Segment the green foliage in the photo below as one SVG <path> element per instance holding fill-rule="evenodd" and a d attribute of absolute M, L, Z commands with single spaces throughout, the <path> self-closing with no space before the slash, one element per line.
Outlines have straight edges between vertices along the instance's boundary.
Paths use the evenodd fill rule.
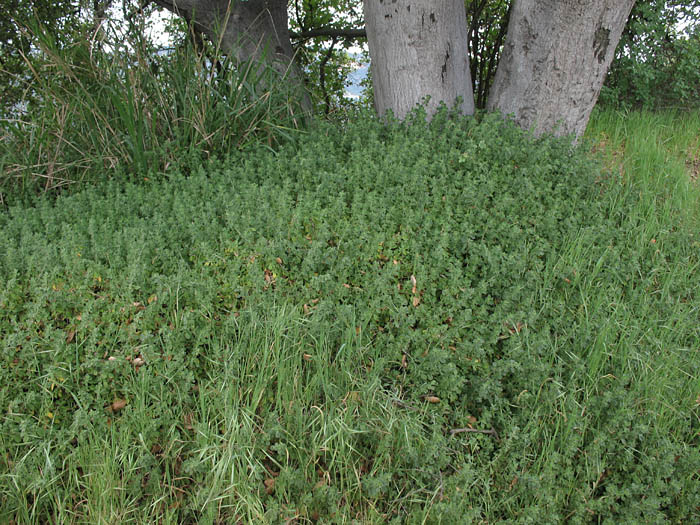
<path fill-rule="evenodd" d="M 46 1 L 38 0 L 25 1 L 15 0 L 4 0 L 2 4 L 4 16 L 0 18 L 0 116 L 10 113 L 13 107 L 26 99 L 26 91 L 23 81 L 29 76 L 33 61 L 34 45 L 32 35 L 23 29 L 29 23 L 39 21 L 43 24 L 44 30 L 52 36 L 60 47 L 70 44 L 80 33 L 83 23 L 80 17 L 80 11 L 71 0 Z"/>
<path fill-rule="evenodd" d="M 604 105 L 643 108 L 696 107 L 700 106 L 700 26 L 698 22 L 700 14 L 700 2 L 673 2 L 658 0 L 646 0 L 636 2 L 617 49 L 616 56 L 608 74 L 600 99 Z"/>
<path fill-rule="evenodd" d="M 501 520 L 580 523 L 662 521 L 695 522 L 700 504 L 698 434 L 699 355 L 697 215 L 684 218 L 670 197 L 675 185 L 663 183 L 650 201 L 646 182 L 607 175 L 565 141 L 535 140 L 498 118 L 463 119 L 440 113 L 428 125 L 419 113 L 409 123 L 384 125 L 368 116 L 335 127 L 324 124 L 276 153 L 262 147 L 189 174 L 147 184 L 106 184 L 28 208 L 14 207 L 0 216 L 0 414 L 0 520 L 21 522 L 279 522 L 292 519 L 337 523 L 448 523 Z"/>
<path fill-rule="evenodd" d="M 482 109 L 486 107 L 489 91 L 493 82 L 502 50 L 508 26 L 511 2 L 510 0 L 466 0 L 465 4 L 467 16 L 468 38 L 468 48 L 475 103 L 476 107 Z"/>
<path fill-rule="evenodd" d="M 314 30 L 323 29 L 339 30 L 361 28 L 364 24 L 362 14 L 362 3 L 358 0 L 296 0 L 290 3 L 290 27 L 298 59 L 307 76 L 307 87 L 311 93 L 318 112 L 328 115 L 345 114 L 357 104 L 345 97 L 345 91 L 356 61 L 369 62 L 368 52 L 364 52 L 357 56 L 351 53 L 351 48 L 366 44 L 366 38 L 353 38 L 338 36 L 321 36 L 313 37 L 305 36 Z"/>
<path fill-rule="evenodd" d="M 241 64 L 236 67 L 213 50 L 195 52 L 188 41 L 168 53 L 158 53 L 143 39 L 111 43 L 109 51 L 96 48 L 85 39 L 62 49 L 42 27 L 36 27 L 35 39 L 41 50 L 41 58 L 36 58 L 32 70 L 33 77 L 26 87 L 34 93 L 21 120 L 7 119 L 0 121 L 0 196 L 58 189 L 72 183 L 118 177 L 137 178 L 150 177 L 177 167 L 184 169 L 210 156 L 224 156 L 255 143 L 274 147 L 293 136 L 294 129 L 300 127 L 298 93 L 279 80 L 278 75 L 259 64 Z"/>

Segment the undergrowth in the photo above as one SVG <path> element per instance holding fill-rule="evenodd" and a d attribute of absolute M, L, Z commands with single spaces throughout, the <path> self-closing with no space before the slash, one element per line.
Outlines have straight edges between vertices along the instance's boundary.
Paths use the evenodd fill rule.
<path fill-rule="evenodd" d="M 17 79 L 25 91 L 26 104 L 23 110 L 0 109 L 0 206 L 27 200 L 42 192 L 55 194 L 82 183 L 99 183 L 105 180 L 139 181 L 163 177 L 169 171 L 186 171 L 212 157 L 222 157 L 256 144 L 264 144 L 273 149 L 282 143 L 293 139 L 306 117 L 298 101 L 301 97 L 292 81 L 260 62 L 236 63 L 216 49 L 194 49 L 189 40 L 165 52 L 157 52 L 142 38 L 118 38 L 109 44 L 109 52 L 95 48 L 94 42 L 87 36 L 62 49 L 42 27 L 24 30 L 30 33 L 37 49 L 29 67 L 30 77 Z"/>
<path fill-rule="evenodd" d="M 644 181 L 609 173 L 564 141 L 532 138 L 494 116 L 466 120 L 441 113 L 427 126 L 418 114 L 413 125 L 384 125 L 367 116 L 338 127 L 324 124 L 276 154 L 262 148 L 192 174 L 144 184 L 106 184 L 30 208 L 15 207 L 0 215 L 0 336 L 3 344 L 0 383 L 0 520 L 18 523 L 70 522 L 203 523 L 267 522 L 376 523 L 566 522 L 570 523 L 695 522 L 700 516 L 699 450 L 700 336 L 697 216 L 689 217 L 661 188 L 651 201 Z"/>

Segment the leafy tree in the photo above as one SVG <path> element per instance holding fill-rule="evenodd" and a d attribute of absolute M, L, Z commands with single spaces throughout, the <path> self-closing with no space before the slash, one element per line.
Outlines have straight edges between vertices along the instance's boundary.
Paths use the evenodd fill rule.
<path fill-rule="evenodd" d="M 3 11 L 10 16 L 0 16 L 0 101 L 0 111 L 11 109 L 17 104 L 26 100 L 25 94 L 26 86 L 22 81 L 26 76 L 35 58 L 36 47 L 30 34 L 25 29 L 27 24 L 40 23 L 45 31 L 62 47 L 71 42 L 79 31 L 82 25 L 80 5 L 70 0 L 43 1 L 39 0 L 24 1 L 16 0 L 3 0 L 2 5 Z"/>
<path fill-rule="evenodd" d="M 601 95 L 601 100 L 608 104 L 637 107 L 697 106 L 700 102 L 700 26 L 698 22 L 700 15 L 700 0 L 688 1 L 639 0 L 633 9 L 621 38 L 616 55 Z"/>
<path fill-rule="evenodd" d="M 560 134 L 582 134 L 598 95 L 634 0 L 601 0 L 546 2 L 531 0 L 516 0 L 512 3 L 470 2 L 470 35 L 466 29 L 467 13 L 464 0 L 437 3 L 427 0 L 388 3 L 377 0 L 364 0 L 363 4 L 373 71 L 375 104 L 380 113 L 390 108 L 400 118 L 429 95 L 429 114 L 442 102 L 452 104 L 456 98 L 462 99 L 462 111 L 468 114 L 474 111 L 473 88 L 477 88 L 477 101 L 483 105 L 489 89 L 488 107 L 513 115 L 518 123 L 537 132 L 550 131 Z M 286 76 L 289 82 L 302 84 L 301 70 L 295 61 L 289 26 L 287 0 L 255 0 L 231 2 L 227 0 L 155 0 L 158 4 L 182 16 L 224 50 L 242 60 L 263 60 Z M 295 1 L 302 38 L 306 29 L 333 38 L 327 49 L 316 45 L 310 52 L 317 57 L 324 51 L 318 74 L 328 109 L 331 103 L 325 84 L 325 68 L 339 39 L 351 33 L 334 25 L 332 11 L 357 8 L 354 1 Z M 467 53 L 470 40 L 472 51 L 480 57 L 473 70 L 478 76 L 473 79 Z M 489 22 L 485 29 L 477 28 L 476 20 Z M 509 16 L 504 40 L 504 19 Z M 318 30 L 309 28 L 310 23 L 319 24 Z M 501 40 L 506 45 L 500 58 Z"/>
<path fill-rule="evenodd" d="M 470 68 L 476 108 L 485 108 L 489 91 L 492 85 L 502 50 L 508 25 L 511 4 L 511 0 L 467 0 L 465 3 L 466 9 L 468 33 L 468 47 Z"/>

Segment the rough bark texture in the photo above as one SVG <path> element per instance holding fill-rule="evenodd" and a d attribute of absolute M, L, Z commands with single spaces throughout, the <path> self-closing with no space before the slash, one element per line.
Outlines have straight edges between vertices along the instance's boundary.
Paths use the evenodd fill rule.
<path fill-rule="evenodd" d="M 303 84 L 303 74 L 295 60 L 288 25 L 287 0 L 155 0 L 155 3 L 182 17 L 194 26 L 195 30 L 202 33 L 224 53 L 234 58 L 240 63 L 252 60 L 265 63 L 284 76 L 288 86 L 298 90 L 300 106 L 303 113 L 309 114 L 312 107 L 311 100 Z"/>
<path fill-rule="evenodd" d="M 462 97 L 461 111 L 466 114 L 474 113 L 474 104 L 467 49 L 467 33 L 464 0 L 363 0 L 367 35 L 372 63 L 375 105 L 380 116 L 390 109 L 400 120 L 427 96 L 431 98 L 427 106 L 428 113 L 432 115 L 441 101 L 452 107 L 457 97 Z"/>
<path fill-rule="evenodd" d="M 552 132 L 557 135 L 574 134 L 577 138 L 584 132 L 592 109 L 596 102 L 625 24 L 635 0 L 515 0 L 511 13 L 505 45 L 488 102 L 488 107 L 512 116 L 521 127 L 532 130 L 537 134 Z"/>
<path fill-rule="evenodd" d="M 240 61 L 263 58 L 280 72 L 286 71 L 293 63 L 294 54 L 291 43 L 288 26 L 287 0 L 155 0 L 155 3 L 177 14 L 193 24 L 196 30 L 201 32 L 215 44 L 219 44 L 221 50 Z"/>

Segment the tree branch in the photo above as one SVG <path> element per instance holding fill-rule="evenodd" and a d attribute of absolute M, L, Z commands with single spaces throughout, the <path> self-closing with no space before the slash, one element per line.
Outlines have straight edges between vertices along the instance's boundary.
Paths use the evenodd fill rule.
<path fill-rule="evenodd" d="M 353 28 L 346 28 L 322 27 L 296 33 L 290 32 L 290 37 L 297 39 L 307 39 L 317 37 L 325 37 L 339 39 L 341 38 L 350 39 L 366 38 L 366 32 L 365 28 L 361 28 L 357 29 Z"/>

